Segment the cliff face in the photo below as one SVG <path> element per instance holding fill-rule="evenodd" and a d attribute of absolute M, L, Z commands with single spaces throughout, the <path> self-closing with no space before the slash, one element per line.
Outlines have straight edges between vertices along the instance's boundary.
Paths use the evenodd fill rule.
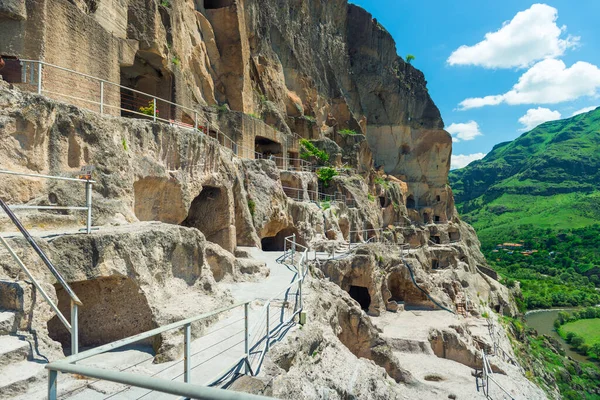
<path fill-rule="evenodd" d="M 247 0 L 174 0 L 162 3 L 146 0 L 99 1 L 31 0 L 19 3 L 3 0 L 0 4 L 0 54 L 42 60 L 103 78 L 189 106 L 227 104 L 232 110 L 255 114 L 285 134 L 294 133 L 307 138 L 329 137 L 335 140 L 340 129 L 351 129 L 365 134 L 376 165 L 406 181 L 418 206 L 430 206 L 437 201 L 449 202 L 451 195 L 446 186 L 451 150 L 451 138 L 444 130 L 439 111 L 427 93 L 426 82 L 422 73 L 398 57 L 393 39 L 366 11 L 343 0 L 326 1 L 291 0 L 269 1 Z M 72 83 L 63 76 L 47 80 L 54 88 L 67 87 Z M 118 90 L 105 88 L 105 97 L 115 105 L 119 102 Z"/>
<path fill-rule="evenodd" d="M 434 364 L 446 357 L 445 338 L 464 335 L 463 351 L 454 361 L 470 368 L 484 341 L 461 326 L 452 333 L 429 334 L 429 317 L 416 323 L 403 307 L 427 310 L 440 306 L 460 312 L 437 325 L 463 325 L 463 314 L 485 325 L 479 315 L 495 312 L 515 315 L 512 293 L 488 275 L 474 230 L 459 220 L 447 180 L 452 142 L 428 93 L 423 74 L 397 56 L 393 39 L 367 12 L 342 0 L 25 0 L 0 0 L 0 55 L 45 61 L 122 84 L 122 88 L 44 66 L 42 95 L 27 93 L 38 88 L 30 82 L 0 83 L 0 167 L 14 171 L 75 177 L 82 166 L 94 165 L 93 222 L 101 232 L 48 240 L 48 231 L 80 228 L 81 214 L 26 211 L 18 215 L 64 271 L 68 281 L 87 293 L 91 305 L 118 286 L 141 305 L 136 312 L 147 325 L 112 325 L 103 319 L 84 323 L 90 344 L 134 333 L 188 315 L 214 309 L 216 302 L 230 302 L 232 293 L 222 290 L 225 283 L 262 279 L 267 272 L 263 264 L 244 256 L 243 245 L 281 252 L 289 234 L 318 253 L 346 252 L 347 259 L 313 262 L 306 306 L 313 324 L 296 332 L 300 342 L 290 341 L 272 361 L 273 393 L 296 399 L 305 388 L 297 382 L 314 382 L 314 371 L 303 368 L 318 346 L 327 361 L 319 367 L 335 379 L 321 378 L 312 388 L 327 397 L 402 398 L 415 379 L 426 386 L 429 374 L 418 366 L 409 371 L 402 367 L 422 356 Z M 12 204 L 81 206 L 81 189 L 65 183 L 11 176 L 0 180 L 0 196 Z M 289 168 L 300 153 L 299 138 L 309 139 L 328 154 L 330 166 L 340 173 L 328 182 L 319 181 L 316 173 Z M 16 311 L 43 336 L 45 347 L 54 350 L 66 337 L 46 306 L 42 315 L 30 315 L 25 307 Z M 139 114 L 148 101 L 137 90 L 190 107 L 186 109 L 159 102 L 161 124 Z M 25 286 L 22 272 L 6 257 L 0 257 L 0 279 Z M 38 264 L 34 270 L 61 304 L 67 298 Z M 162 336 L 158 356 L 175 357 L 176 338 Z M 379 328 L 399 316 L 408 320 L 399 324 L 409 330 L 399 335 L 396 328 L 382 336 Z M 101 303 L 107 318 L 123 312 L 112 299 Z M 360 372 L 360 388 L 345 388 L 346 377 Z M 434 346 L 436 350 L 412 357 L 406 350 Z M 370 303 L 362 313 L 355 292 L 357 288 Z M 357 249 L 349 245 L 376 239 L 382 243 Z M 282 155 L 280 159 L 255 159 L 257 153 Z M 0 230 L 13 229 L 9 220 L 0 216 Z M 24 254 L 26 246 L 14 237 L 10 242 Z M 97 100 L 102 92 L 105 105 L 101 115 Z M 410 329 L 423 325 L 417 341 Z M 178 310 L 181 295 L 190 307 Z M 227 147 L 222 131 L 236 142 Z M 97 325 L 110 327 L 108 331 L 94 332 Z M 335 199 L 314 198 L 317 191 Z M 201 131 L 190 129 L 199 119 Z M 332 369 L 357 365 L 356 370 Z"/>

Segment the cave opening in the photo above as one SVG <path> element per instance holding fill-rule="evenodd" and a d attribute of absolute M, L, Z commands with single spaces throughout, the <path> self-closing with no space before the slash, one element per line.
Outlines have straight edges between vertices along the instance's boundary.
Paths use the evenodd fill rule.
<path fill-rule="evenodd" d="M 305 242 L 304 241 L 295 228 L 290 227 L 280 230 L 275 236 L 265 237 L 261 239 L 261 246 L 263 251 L 284 251 L 284 247 L 289 247 L 290 243 L 285 244 L 285 238 L 290 236 L 294 234 L 296 235 L 296 243 L 305 246 Z"/>
<path fill-rule="evenodd" d="M 120 74 L 121 85 L 120 92 L 121 116 L 141 118 L 153 118 L 156 110 L 156 117 L 169 121 L 175 118 L 175 110 L 174 105 L 169 103 L 174 101 L 175 93 L 175 81 L 172 73 L 163 67 L 163 60 L 159 55 L 147 52 L 137 52 L 133 66 L 121 67 Z M 111 93 L 108 89 L 104 96 L 110 98 L 104 101 L 110 102 Z M 153 96 L 157 98 L 155 106 Z"/>
<path fill-rule="evenodd" d="M 436 236 L 432 236 L 431 239 L 435 244 L 441 244 L 441 239 L 439 235 L 434 235 Z"/>
<path fill-rule="evenodd" d="M 441 217 L 438 215 L 434 215 L 434 222 L 441 222 Z"/>
<path fill-rule="evenodd" d="M 368 311 L 371 302 L 371 298 L 368 290 L 366 287 L 358 286 L 350 286 L 349 293 L 352 298 L 359 303 L 360 307 L 365 311 Z"/>
<path fill-rule="evenodd" d="M 71 287 L 83 303 L 79 308 L 78 320 L 79 328 L 79 345 L 83 347 L 92 346 L 98 346 L 154 329 L 156 326 L 152 312 L 145 296 L 137 283 L 129 278 L 120 276 L 95 279 L 70 283 Z M 68 352 L 70 348 L 71 335 L 59 319 L 55 316 L 47 322 L 49 336 L 62 344 L 63 348 Z M 60 284 L 55 284 L 59 309 L 70 322 L 70 297 Z M 153 338 L 145 340 L 145 344 L 153 344 Z"/>
<path fill-rule="evenodd" d="M 379 196 L 380 207 L 381 206 L 383 209 L 386 205 L 386 197 L 384 196 Z"/>
<path fill-rule="evenodd" d="M 204 0 L 204 8 L 207 9 L 215 9 L 227 7 L 232 5 L 233 4 L 233 0 Z"/>
<path fill-rule="evenodd" d="M 435 270 L 439 269 L 440 268 L 440 264 L 438 259 L 432 259 L 431 266 L 432 264 L 432 269 Z"/>
<path fill-rule="evenodd" d="M 406 207 L 409 209 L 415 209 L 416 207 L 416 203 L 413 195 L 409 195 L 406 202 Z"/>
<path fill-rule="evenodd" d="M 255 136 L 255 152 L 259 153 L 262 158 L 267 158 L 268 160 L 272 156 L 278 157 L 282 157 L 282 145 L 279 143 L 267 138 L 260 136 Z M 279 160 L 273 160 L 277 162 Z"/>
<path fill-rule="evenodd" d="M 441 196 L 439 195 L 436 196 L 436 201 L 439 202 L 441 201 Z"/>
<path fill-rule="evenodd" d="M 227 194 L 225 190 L 221 188 L 213 186 L 204 186 L 201 192 L 192 202 L 187 217 L 182 223 L 183 226 L 192 227 L 196 228 L 204 234 L 207 240 L 220 245 L 223 248 L 231 251 L 235 244 L 232 241 L 229 206 L 229 202 Z"/>

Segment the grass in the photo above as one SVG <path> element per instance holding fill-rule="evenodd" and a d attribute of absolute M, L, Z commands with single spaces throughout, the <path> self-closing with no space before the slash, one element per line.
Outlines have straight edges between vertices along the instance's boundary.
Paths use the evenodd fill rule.
<path fill-rule="evenodd" d="M 358 132 L 354 131 L 356 130 L 347 129 L 343 129 L 338 131 L 339 134 L 345 136 L 349 136 L 358 135 Z"/>
<path fill-rule="evenodd" d="M 600 343 L 600 319 L 583 319 L 576 321 L 567 323 L 563 325 L 559 328 L 561 335 L 565 334 L 565 337 L 568 332 L 572 332 L 580 336 L 584 339 L 586 344 L 591 345 L 596 343 Z"/>

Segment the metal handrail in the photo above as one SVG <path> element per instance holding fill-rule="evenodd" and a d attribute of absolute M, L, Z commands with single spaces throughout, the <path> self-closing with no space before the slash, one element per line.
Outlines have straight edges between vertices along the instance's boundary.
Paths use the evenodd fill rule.
<path fill-rule="evenodd" d="M 253 158 L 249 155 L 256 155 L 255 149 L 248 148 L 237 144 L 237 142 L 214 126 L 211 128 L 209 119 L 199 114 L 198 110 L 134 89 L 124 86 L 120 84 L 63 67 L 48 63 L 44 61 L 36 60 L 22 59 L 20 62 L 24 64 L 31 63 L 31 82 L 33 85 L 34 73 L 34 64 L 38 64 L 37 79 L 36 85 L 38 94 L 47 93 L 95 104 L 99 106 L 100 114 L 104 114 L 104 108 L 115 108 L 133 114 L 152 119 L 155 122 L 163 122 L 171 125 L 175 124 L 193 129 L 194 131 L 203 133 L 210 137 L 211 132 L 216 132 L 216 141 L 220 144 L 219 137 L 221 136 L 224 143 L 222 146 L 234 152 L 235 155 L 244 158 Z M 60 93 L 56 93 L 43 89 L 42 72 L 43 66 L 50 67 L 90 79 L 99 83 L 100 87 L 100 101 L 79 98 L 69 95 Z M 105 103 L 104 98 L 104 85 L 109 85 L 148 97 L 153 105 L 153 109 L 152 114 L 147 114 L 131 109 L 123 108 L 121 103 L 117 106 Z M 194 125 L 186 124 L 181 121 L 174 120 L 160 117 L 157 108 L 157 102 L 162 102 L 193 114 L 194 116 Z M 22 74 L 26 78 L 26 71 L 27 67 L 26 64 Z M 201 124 L 205 124 L 204 128 Z"/>
<path fill-rule="evenodd" d="M 81 210 L 87 212 L 86 219 L 86 233 L 91 233 L 92 227 L 92 193 L 93 185 L 96 181 L 89 179 L 85 179 L 65 177 L 48 175 L 16 172 L 7 170 L 0 170 L 0 174 L 3 174 L 17 176 L 29 177 L 54 180 L 85 183 L 85 189 L 86 205 L 85 207 L 65 206 L 48 206 L 26 205 L 12 205 L 8 208 L 15 209 L 28 209 L 51 210 Z"/>
<path fill-rule="evenodd" d="M 42 260 L 55 278 L 61 285 L 70 298 L 71 314 L 71 322 L 69 323 L 61 312 L 41 286 L 18 256 L 3 237 L 0 237 L 2 243 L 13 258 L 31 280 L 36 288 L 39 290 L 42 296 L 56 313 L 59 319 L 71 333 L 71 350 L 72 354 L 78 354 L 78 307 L 82 305 L 81 301 L 51 262 L 43 251 L 37 244 L 33 238 L 21 223 L 13 212 L 4 201 L 0 197 L 0 207 L 2 208 L 30 245 Z"/>
<path fill-rule="evenodd" d="M 482 360 L 482 384 L 483 392 L 486 398 L 490 398 L 490 388 L 489 381 L 493 382 L 498 388 L 512 400 L 516 399 L 501 385 L 493 378 L 494 374 L 488 359 L 484 351 L 480 349 Z M 479 390 L 479 384 L 476 376 L 476 385 Z"/>
<path fill-rule="evenodd" d="M 211 399 L 266 399 L 266 397 L 255 396 L 243 397 L 248 395 L 223 390 L 204 387 L 191 384 L 191 331 L 192 323 L 215 316 L 244 305 L 245 324 L 244 355 L 235 360 L 234 367 L 243 361 L 246 374 L 253 375 L 257 373 L 264 358 L 270 347 L 271 340 L 282 328 L 292 322 L 297 315 L 302 311 L 302 285 L 308 269 L 304 267 L 307 259 L 308 249 L 304 246 L 295 243 L 295 236 L 290 250 L 293 266 L 296 247 L 304 249 L 300 258 L 297 273 L 294 281 L 281 292 L 269 299 L 263 308 L 266 312 L 267 328 L 265 335 L 260 337 L 254 347 L 258 346 L 264 341 L 264 346 L 259 355 L 259 363 L 253 371 L 250 361 L 250 332 L 257 330 L 248 328 L 249 304 L 257 299 L 238 303 L 145 332 L 77 354 L 72 355 L 62 360 L 51 363 L 45 366 L 49 371 L 48 380 L 48 400 L 57 400 L 57 372 L 63 372 L 82 375 L 94 378 L 181 396 L 188 398 Z M 88 358 L 127 346 L 165 332 L 184 328 L 184 383 L 176 382 L 151 376 L 142 376 L 123 372 L 111 371 L 80 365 L 75 363 Z M 269 315 L 271 303 L 277 301 L 281 293 L 286 293 L 286 299 L 291 288 L 298 284 L 298 296 L 292 315 L 280 323 L 279 327 L 271 331 L 269 323 Z M 220 373 L 218 378 L 211 381 L 210 385 L 220 380 L 224 373 Z M 285 261 L 289 257 L 284 257 L 282 263 L 289 265 Z"/>

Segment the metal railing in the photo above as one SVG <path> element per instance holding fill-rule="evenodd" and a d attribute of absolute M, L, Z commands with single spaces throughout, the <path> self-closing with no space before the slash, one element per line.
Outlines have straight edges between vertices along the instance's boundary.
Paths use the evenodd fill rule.
<path fill-rule="evenodd" d="M 21 209 L 56 210 L 75 210 L 86 211 L 86 233 L 91 233 L 92 227 L 92 187 L 95 181 L 88 179 L 84 179 L 65 177 L 26 173 L 22 173 L 5 170 L 0 170 L 0 174 L 27 177 L 38 178 L 52 180 L 72 182 L 78 182 L 85 183 L 85 198 L 86 206 L 61 206 L 51 205 L 47 206 L 29 205 L 9 205 L 10 209 L 14 210 Z"/>
<path fill-rule="evenodd" d="M 210 120 L 202 115 L 198 110 L 113 82 L 39 60 L 21 60 L 21 83 L 32 87 L 33 91 L 98 113 L 145 119 L 155 122 L 160 122 L 201 133 L 213 138 L 222 146 L 231 151 L 238 157 L 251 159 L 264 158 L 262 154 L 257 152 L 253 149 L 239 145 L 235 140 L 224 133 L 216 126 L 211 126 Z M 52 70 L 52 79 L 48 79 L 49 83 L 44 81 L 44 75 Z M 303 170 L 312 170 L 309 164 L 300 164 Z M 283 168 L 288 162 L 283 162 L 280 167 Z M 78 80 L 77 84 L 73 85 L 74 78 Z M 295 138 L 290 138 L 294 144 Z"/>
<path fill-rule="evenodd" d="M 180 321 L 89 350 L 46 365 L 49 371 L 48 382 L 48 399 L 57 400 L 57 372 L 77 374 L 91 378 L 119 383 L 138 388 L 154 391 L 191 398 L 208 399 L 265 399 L 267 398 L 191 384 L 191 371 L 230 350 L 236 350 L 243 342 L 243 352 L 223 371 L 208 382 L 207 386 L 217 385 L 241 365 L 246 374 L 255 375 L 259 372 L 265 355 L 273 344 L 285 335 L 287 329 L 294 324 L 295 317 L 302 313 L 302 284 L 307 273 L 306 263 L 308 249 L 296 243 L 294 235 L 286 239 L 286 251 L 277 261 L 296 271 L 293 282 L 265 303 L 253 328 L 249 328 L 249 305 L 259 299 L 237 303 L 227 307 Z M 123 372 L 131 366 L 117 372 L 79 364 L 83 360 L 145 340 L 169 331 L 182 330 L 184 338 L 184 358 L 151 376 Z M 244 321 L 244 329 L 225 338 L 219 337 L 219 344 L 231 339 L 237 335 L 243 334 L 243 339 L 192 367 L 193 357 L 209 348 L 193 353 L 191 348 L 192 338 L 192 324 L 229 312 L 241 306 L 244 310 L 244 318 L 234 322 Z M 183 372 L 172 379 L 183 377 L 183 382 L 157 377 L 159 373 L 175 366 L 183 363 Z M 213 331 L 202 336 L 209 336 Z"/>
<path fill-rule="evenodd" d="M 31 273 L 20 258 L 8 243 L 4 237 L 0 236 L 0 241 L 10 254 L 19 266 L 25 273 L 42 296 L 54 311 L 59 319 L 71 334 L 71 354 L 78 354 L 78 307 L 82 305 L 81 301 L 51 262 L 43 251 L 20 222 L 6 203 L 0 197 L 0 207 L 2 208 L 30 245 L 42 260 L 55 278 L 58 281 L 70 298 L 71 316 L 70 323 L 65 317 L 50 297 Z"/>
<path fill-rule="evenodd" d="M 476 372 L 476 385 L 479 392 L 480 388 L 486 397 L 491 399 L 492 397 L 490 394 L 490 382 L 494 384 L 500 391 L 499 395 L 502 399 L 506 399 L 515 400 L 515 398 L 503 387 L 493 378 L 494 374 L 488 359 L 484 351 L 482 349 L 480 352 L 482 359 L 482 366 L 481 373 Z M 480 384 L 479 379 L 482 379 Z"/>
<path fill-rule="evenodd" d="M 348 198 L 340 192 L 336 192 L 332 195 L 312 190 L 295 188 L 282 186 L 283 190 L 287 197 L 299 202 L 312 202 L 317 203 L 321 208 L 321 203 L 340 203 L 345 205 L 350 208 L 355 208 L 356 204 L 354 200 Z"/>

